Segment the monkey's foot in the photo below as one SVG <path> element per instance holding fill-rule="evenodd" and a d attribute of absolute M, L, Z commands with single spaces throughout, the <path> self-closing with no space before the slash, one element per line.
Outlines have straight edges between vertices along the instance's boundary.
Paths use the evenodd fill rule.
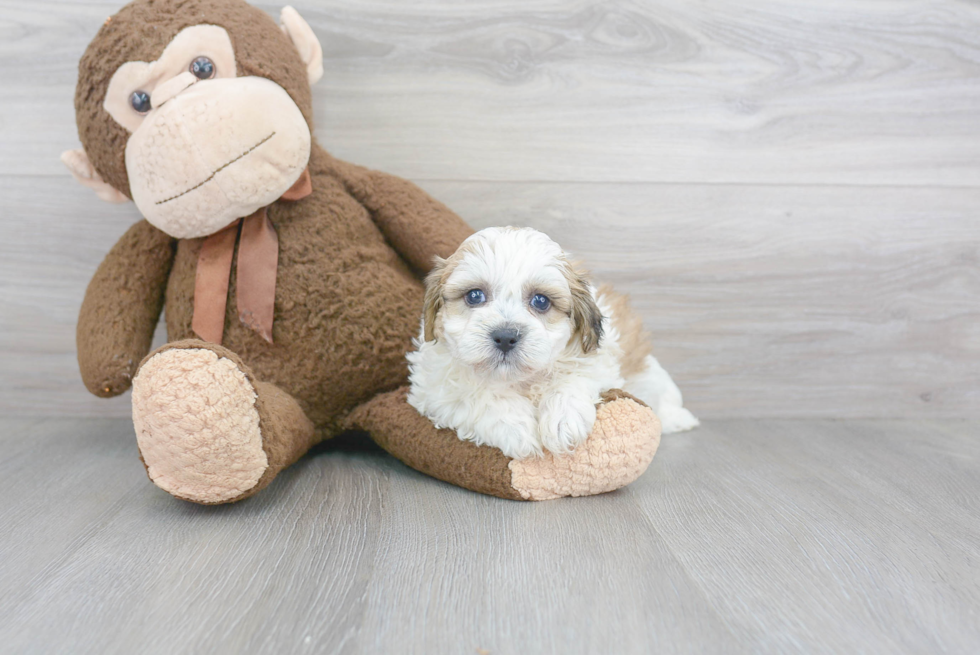
<path fill-rule="evenodd" d="M 141 364 L 133 383 L 133 416 L 140 453 L 149 477 L 156 485 L 178 498 L 202 504 L 228 503 L 246 498 L 268 485 L 282 469 L 299 459 L 317 441 L 314 427 L 294 398 L 274 385 L 256 380 L 246 365 L 232 351 L 197 339 L 170 343 L 150 354 Z"/>
<path fill-rule="evenodd" d="M 546 452 L 543 457 L 513 460 L 509 463 L 512 487 L 526 500 L 545 500 L 568 496 L 585 496 L 603 493 L 624 487 L 634 481 L 647 469 L 659 445 L 661 429 L 659 420 L 650 408 L 639 403 L 623 392 L 613 391 L 606 395 L 597 409 L 597 418 L 590 436 L 570 454 L 558 456 Z"/>
<path fill-rule="evenodd" d="M 178 498 L 209 504 L 227 502 L 241 498 L 258 483 L 269 464 L 263 445 L 256 390 L 236 363 L 207 348 L 171 348 L 151 355 L 141 366 L 133 384 L 133 417 L 140 452 L 150 478 L 156 485 Z"/>

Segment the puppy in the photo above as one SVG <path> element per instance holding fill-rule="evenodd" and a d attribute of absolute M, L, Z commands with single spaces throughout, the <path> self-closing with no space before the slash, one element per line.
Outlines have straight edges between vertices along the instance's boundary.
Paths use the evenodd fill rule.
<path fill-rule="evenodd" d="M 596 418 L 596 406 L 603 392 L 618 387 L 643 400 L 659 415 L 664 434 L 697 427 L 698 421 L 682 404 L 682 393 L 653 356 L 640 320 L 630 309 L 625 298 L 608 288 L 594 289 L 585 273 L 573 266 L 559 246 L 543 233 L 529 228 L 487 228 L 469 237 L 450 258 L 438 261 L 428 277 L 420 335 L 415 341 L 416 350 L 408 355 L 410 374 L 409 403 L 440 427 L 454 428 L 461 439 L 496 447 L 512 459 L 541 455 L 544 449 L 560 455 L 569 452 L 588 437 Z"/>

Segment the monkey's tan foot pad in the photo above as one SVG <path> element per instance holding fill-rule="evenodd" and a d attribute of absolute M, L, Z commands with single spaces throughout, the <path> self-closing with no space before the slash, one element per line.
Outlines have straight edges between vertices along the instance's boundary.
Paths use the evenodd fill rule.
<path fill-rule="evenodd" d="M 550 456 L 519 461 L 508 458 L 497 448 L 460 440 L 452 429 L 439 429 L 407 403 L 408 386 L 380 395 L 356 409 L 350 416 L 350 427 L 366 430 L 381 447 L 409 466 L 428 475 L 471 490 L 513 500 L 538 500 L 603 493 L 625 486 L 640 476 L 650 464 L 660 441 L 660 423 L 652 410 L 623 392 L 614 390 L 604 395 L 602 404 L 598 407 L 596 424 L 590 437 L 570 455 L 559 458 Z"/>
<path fill-rule="evenodd" d="M 239 365 L 221 353 L 224 349 L 212 349 L 201 342 L 201 348 L 166 347 L 152 354 L 142 363 L 133 383 L 133 417 L 140 452 L 150 478 L 156 485 L 176 497 L 198 503 L 211 504 L 230 502 L 243 497 L 258 484 L 269 464 L 262 442 L 256 390 Z"/>
<path fill-rule="evenodd" d="M 510 461 L 511 485 L 526 500 L 546 500 L 569 496 L 583 496 L 599 494 L 619 489 L 635 481 L 649 466 L 660 443 L 661 426 L 658 419 L 651 409 L 622 392 L 614 391 L 606 395 L 597 409 L 597 418 L 592 432 L 586 441 L 568 455 L 558 456 L 548 453 L 541 457 Z"/>

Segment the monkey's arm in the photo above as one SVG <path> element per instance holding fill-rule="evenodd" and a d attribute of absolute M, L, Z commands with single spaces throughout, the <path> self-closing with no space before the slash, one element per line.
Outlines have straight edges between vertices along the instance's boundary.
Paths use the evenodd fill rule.
<path fill-rule="evenodd" d="M 391 244 L 413 267 L 425 274 L 432 269 L 434 256 L 448 258 L 473 231 L 458 215 L 411 182 L 395 176 L 333 159 L 331 165 L 335 173 L 341 178 L 349 192 L 370 211 L 374 221 Z"/>
<path fill-rule="evenodd" d="M 131 227 L 108 253 L 89 284 L 81 308 L 77 327 L 76 338 L 79 365 L 84 384 L 91 393 L 103 397 L 112 397 L 125 392 L 131 385 L 133 375 L 140 362 L 149 352 L 154 331 L 162 309 L 168 278 L 175 257 L 176 241 L 143 220 Z"/>

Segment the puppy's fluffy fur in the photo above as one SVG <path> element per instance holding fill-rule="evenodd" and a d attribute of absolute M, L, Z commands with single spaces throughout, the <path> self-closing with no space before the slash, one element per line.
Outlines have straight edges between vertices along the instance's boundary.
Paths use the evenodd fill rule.
<path fill-rule="evenodd" d="M 428 278 L 421 331 L 409 360 L 411 389 L 407 402 L 440 427 L 454 428 L 461 439 L 498 447 L 504 454 L 517 459 L 542 454 L 544 448 L 556 454 L 566 453 L 585 440 L 593 426 L 601 392 L 620 387 L 650 405 L 660 418 L 664 434 L 698 426 L 698 420 L 682 406 L 682 393 L 652 355 L 648 337 L 624 298 L 607 288 L 595 289 L 585 274 L 570 263 L 565 253 L 548 236 L 529 228 L 488 228 L 470 236 L 450 258 L 439 261 Z"/>

